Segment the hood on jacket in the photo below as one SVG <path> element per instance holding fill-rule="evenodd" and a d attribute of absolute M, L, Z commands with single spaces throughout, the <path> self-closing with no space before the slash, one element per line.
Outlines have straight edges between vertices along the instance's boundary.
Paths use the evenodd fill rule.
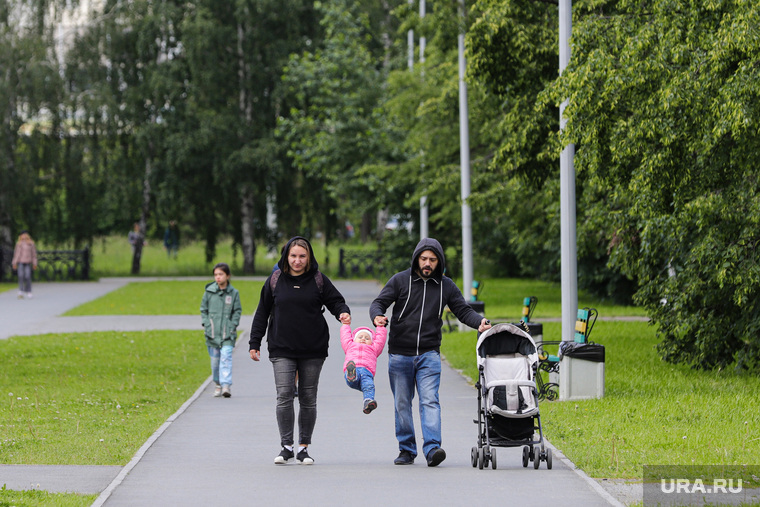
<path fill-rule="evenodd" d="M 359 332 L 368 332 L 370 336 L 371 341 L 374 341 L 374 334 L 370 328 L 366 327 L 359 327 L 354 330 L 353 335 L 354 340 Z"/>
<path fill-rule="evenodd" d="M 310 257 L 309 270 L 303 274 L 314 273 L 318 270 L 318 264 L 316 259 L 310 242 L 305 238 L 300 236 L 292 237 L 283 248 L 281 253 L 281 257 L 277 264 L 280 270 L 284 273 L 286 272 L 284 267 L 288 266 L 288 262 L 287 258 L 291 245 L 294 241 L 299 239 L 305 241 L 308 246 L 309 255 Z"/>
<path fill-rule="evenodd" d="M 439 261 L 437 266 L 431 277 L 438 280 L 442 279 L 445 269 L 445 258 L 442 246 L 435 238 L 423 238 L 418 243 L 413 253 L 411 265 L 412 269 L 412 273 L 417 273 L 418 267 L 418 258 L 423 251 L 429 250 L 435 253 Z"/>
<path fill-rule="evenodd" d="M 217 291 L 221 290 L 216 281 L 212 281 L 212 282 L 207 283 L 205 287 L 205 290 L 212 293 L 216 293 Z M 227 287 L 230 287 L 230 284 L 228 283 Z"/>

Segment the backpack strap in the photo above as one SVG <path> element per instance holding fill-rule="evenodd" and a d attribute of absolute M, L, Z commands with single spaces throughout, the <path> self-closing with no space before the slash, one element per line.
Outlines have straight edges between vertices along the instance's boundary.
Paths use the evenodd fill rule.
<path fill-rule="evenodd" d="M 315 274 L 315 281 L 319 291 L 320 295 L 320 297 L 323 293 L 324 282 L 322 273 L 318 270 Z"/>
<path fill-rule="evenodd" d="M 274 294 L 275 288 L 281 274 L 281 270 L 278 268 L 272 274 L 270 278 L 270 289 L 273 295 Z M 322 273 L 319 271 L 317 271 L 314 278 L 320 294 L 320 297 L 323 293 L 324 281 Z"/>
<path fill-rule="evenodd" d="M 272 274 L 270 278 L 270 289 L 273 295 L 277 283 L 282 272 L 278 267 Z"/>

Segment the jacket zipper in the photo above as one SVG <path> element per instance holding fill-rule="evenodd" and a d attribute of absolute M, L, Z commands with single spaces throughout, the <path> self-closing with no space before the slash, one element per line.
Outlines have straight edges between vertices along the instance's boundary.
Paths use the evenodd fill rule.
<path fill-rule="evenodd" d="M 226 314 L 226 304 L 224 303 L 224 299 L 225 297 L 223 292 L 223 306 L 224 310 L 222 313 L 222 320 L 223 326 L 222 330 L 222 334 L 221 338 L 223 342 L 226 337 L 226 325 L 227 323 L 225 318 Z"/>
<path fill-rule="evenodd" d="M 425 303 L 426 295 L 426 290 L 427 280 L 423 280 L 423 296 L 420 315 L 420 319 L 418 328 L 417 341 L 417 346 L 416 355 L 419 355 L 419 348 L 420 342 L 421 330 L 424 314 Z"/>

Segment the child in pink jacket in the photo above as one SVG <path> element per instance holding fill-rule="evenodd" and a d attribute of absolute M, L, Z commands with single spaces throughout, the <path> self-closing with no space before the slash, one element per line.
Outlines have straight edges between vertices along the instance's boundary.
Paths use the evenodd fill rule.
<path fill-rule="evenodd" d="M 382 352 L 387 339 L 387 327 L 377 327 L 374 333 L 368 327 L 359 327 L 352 333 L 349 325 L 342 325 L 340 329 L 341 344 L 346 354 L 344 364 L 344 374 L 347 385 L 351 388 L 362 391 L 364 396 L 363 413 L 368 414 L 378 407 L 374 398 L 375 394 L 374 375 L 376 371 L 377 358 Z"/>

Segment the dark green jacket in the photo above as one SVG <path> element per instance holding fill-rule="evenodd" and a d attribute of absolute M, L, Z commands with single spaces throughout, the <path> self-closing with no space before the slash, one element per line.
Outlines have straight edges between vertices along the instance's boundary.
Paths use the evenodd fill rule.
<path fill-rule="evenodd" d="M 210 282 L 205 289 L 200 308 L 202 323 L 205 329 L 206 344 L 218 348 L 224 345 L 234 345 L 237 337 L 236 329 L 239 323 L 242 311 L 239 293 L 235 288 L 228 284 L 224 290 L 220 289 L 216 282 Z"/>

